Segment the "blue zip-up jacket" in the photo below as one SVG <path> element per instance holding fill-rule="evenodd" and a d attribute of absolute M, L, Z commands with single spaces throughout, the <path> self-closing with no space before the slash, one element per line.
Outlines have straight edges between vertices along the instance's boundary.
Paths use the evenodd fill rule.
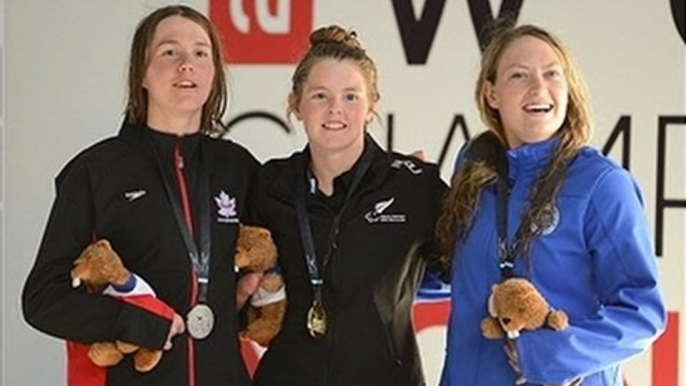
<path fill-rule="evenodd" d="M 666 311 L 658 282 L 656 260 L 638 186 L 629 173 L 594 149 L 585 146 L 569 166 L 565 180 L 556 200 L 557 221 L 532 243 L 530 269 L 519 255 L 515 262 L 515 275 L 530 279 L 553 307 L 566 311 L 570 318 L 570 326 L 560 333 L 547 328 L 524 332 L 515 340 L 522 373 L 528 381 L 525 385 L 563 384 L 580 376 L 584 377 L 583 386 L 622 386 L 620 363 L 646 350 L 665 328 Z M 447 350 L 440 386 L 515 385 L 516 375 L 508 363 L 504 349 L 505 340 L 488 340 L 481 335 L 480 321 L 488 315 L 487 304 L 491 286 L 502 279 L 498 266 L 495 187 L 491 185 L 483 190 L 471 230 L 465 240 L 456 245 L 452 268 L 452 307 L 448 329 Z M 508 235 L 510 243 L 519 226 L 531 185 L 548 163 L 557 141 L 552 140 L 526 145 L 508 151 L 511 191 L 508 204 Z"/>

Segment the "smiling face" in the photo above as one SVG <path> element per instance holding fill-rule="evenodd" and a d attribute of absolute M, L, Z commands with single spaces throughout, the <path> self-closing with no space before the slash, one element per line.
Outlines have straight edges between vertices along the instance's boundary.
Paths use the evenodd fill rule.
<path fill-rule="evenodd" d="M 556 51 L 546 42 L 533 36 L 524 36 L 512 41 L 503 52 L 498 65 L 494 82 L 487 81 L 484 85 L 484 91 L 488 105 L 497 111 L 510 148 L 514 148 L 526 143 L 533 143 L 543 141 L 553 136 L 562 125 L 567 113 L 569 88 L 562 63 Z"/>
<path fill-rule="evenodd" d="M 292 94 L 290 98 L 291 104 L 298 104 L 292 108 L 298 120 L 303 122 L 312 152 L 340 153 L 361 153 L 364 146 L 364 134 L 366 124 L 373 118 L 374 104 L 370 102 L 368 88 L 360 68 L 356 63 L 350 60 L 323 59 L 316 63 L 312 68 L 302 88 L 302 93 L 299 98 Z"/>
<path fill-rule="evenodd" d="M 150 127 L 162 128 L 169 119 L 177 118 L 190 119 L 194 130 L 199 128 L 202 115 L 202 108 L 210 92 L 215 73 L 215 67 L 212 57 L 212 44 L 206 31 L 198 24 L 181 16 L 170 16 L 160 22 L 156 28 L 147 53 L 148 62 L 142 86 L 147 90 L 148 97 L 147 122 Z"/>

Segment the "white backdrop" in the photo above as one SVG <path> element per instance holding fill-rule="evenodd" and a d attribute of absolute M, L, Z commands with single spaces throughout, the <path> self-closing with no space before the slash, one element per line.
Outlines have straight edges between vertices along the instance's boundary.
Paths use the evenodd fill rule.
<path fill-rule="evenodd" d="M 4 0 L 0 0 L 0 23 L 2 23 L 2 28 L 0 28 L 0 272 L 5 272 L 4 265 L 4 208 L 4 160 L 5 156 L 4 145 L 5 121 L 5 59 L 4 54 L 5 50 L 4 23 Z M 0 310 L 2 310 L 2 315 L 5 315 L 4 300 L 5 289 L 4 286 L 5 280 L 0 281 Z M 5 324 L 3 318 L 0 318 L 0 347 L 4 347 L 4 338 Z M 0 360 L 0 374 L 4 374 L 4 361 Z M 3 349 L 0 353 L 0 359 L 2 359 Z"/>
<path fill-rule="evenodd" d="M 372 132 L 383 146 L 392 127 L 393 147 L 401 152 L 424 148 L 433 160 L 438 160 L 455 117 L 463 118 L 448 146 L 442 171 L 447 178 L 457 148 L 463 143 L 462 129 L 466 127 L 472 135 L 482 129 L 471 97 L 480 54 L 470 10 L 490 5 L 496 14 L 501 7 L 521 2 L 518 23 L 536 23 L 556 32 L 573 51 L 589 84 L 597 123 L 593 143 L 602 149 L 619 121 L 627 129 L 612 148 L 611 156 L 621 162 L 625 157 L 644 190 L 647 216 L 656 231 L 656 208 L 663 198 L 679 202 L 663 211 L 660 268 L 669 308 L 675 317 L 669 332 L 681 331 L 682 342 L 669 338 L 661 349 L 647 353 L 626 365 L 626 378 L 632 386 L 684 386 L 684 374 L 677 374 L 677 368 L 686 369 L 684 318 L 675 319 L 685 309 L 686 195 L 686 123 L 667 125 L 668 141 L 662 153 L 657 152 L 660 122 L 686 120 L 686 36 L 684 32 L 684 0 L 586 0 L 564 1 L 536 0 L 446 1 L 433 38 L 409 47 L 421 63 L 408 64 L 400 30 L 411 27 L 411 22 L 398 23 L 392 0 L 272 0 L 294 8 L 284 26 L 253 15 L 254 6 L 263 0 L 243 0 L 250 35 L 256 36 L 260 29 L 294 31 L 288 20 L 295 20 L 302 27 L 303 10 L 313 3 L 311 22 L 314 27 L 334 22 L 355 29 L 380 68 L 381 115 L 394 117 L 383 126 L 374 125 Z M 34 331 L 24 323 L 20 313 L 20 288 L 32 263 L 54 194 L 53 178 L 66 161 L 79 150 L 101 138 L 115 133 L 122 118 L 127 54 L 133 28 L 144 14 L 170 1 L 0 0 L 0 55 L 4 54 L 5 76 L 0 78 L 0 113 L 0 175 L 1 327 L 1 385 L 55 385 L 64 383 L 63 343 Z M 283 119 L 293 65 L 288 63 L 257 64 L 229 63 L 231 104 L 227 120 L 259 111 Z M 234 124 L 229 137 L 249 147 L 259 159 L 286 155 L 302 146 L 305 137 L 298 126 L 291 135 L 284 133 L 271 120 L 253 119 Z M 436 381 L 444 348 L 443 329 L 435 327 L 419 332 L 429 384 Z M 242 0 L 197 0 L 185 2 L 206 13 Z M 413 5 L 417 20 L 423 8 L 435 8 L 439 0 L 397 0 L 397 5 Z M 278 49 L 261 43 L 243 43 L 237 38 L 224 43 L 243 46 L 275 56 Z M 660 159 L 665 159 L 664 194 L 658 197 L 658 166 Z M 219 26 L 223 31 L 240 25 L 239 19 L 224 16 Z M 680 6 L 681 36 L 672 9 Z M 411 34 L 417 39 L 427 35 L 415 30 Z M 428 52 L 421 52 L 427 41 L 432 43 Z M 242 58 L 235 52 L 234 62 Z"/>

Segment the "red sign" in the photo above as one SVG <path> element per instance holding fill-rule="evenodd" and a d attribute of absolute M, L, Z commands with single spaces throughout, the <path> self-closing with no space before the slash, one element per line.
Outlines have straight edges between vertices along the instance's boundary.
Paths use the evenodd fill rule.
<path fill-rule="evenodd" d="M 667 327 L 665 333 L 653 344 L 652 373 L 652 386 L 678 386 L 679 370 L 679 312 L 669 312 Z"/>
<path fill-rule="evenodd" d="M 296 62 L 309 46 L 309 37 L 313 27 L 313 0 L 209 0 L 209 10 L 210 18 L 218 30 L 222 41 L 224 58 L 226 63 L 249 64 L 291 64 Z"/>

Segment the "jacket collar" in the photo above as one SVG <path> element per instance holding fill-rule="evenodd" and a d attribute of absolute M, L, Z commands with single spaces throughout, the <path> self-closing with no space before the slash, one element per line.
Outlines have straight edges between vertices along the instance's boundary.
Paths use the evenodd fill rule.
<path fill-rule="evenodd" d="M 516 179 L 522 175 L 526 175 L 537 174 L 537 171 L 545 167 L 549 162 L 553 153 L 561 140 L 557 137 L 553 137 L 547 140 L 535 143 L 525 144 L 516 148 L 507 151 L 510 178 Z"/>
<path fill-rule="evenodd" d="M 159 153 L 162 158 L 166 159 L 172 155 L 172 147 L 175 143 L 179 143 L 183 154 L 187 155 L 194 154 L 201 139 L 205 136 L 199 132 L 189 135 L 179 136 L 154 130 L 145 125 L 141 125 L 129 123 L 125 119 L 119 131 L 119 136 L 126 142 L 136 148 L 146 153 Z"/>
<path fill-rule="evenodd" d="M 306 181 L 306 174 L 309 170 L 311 157 L 309 150 L 309 146 L 305 146 L 302 150 L 295 153 L 287 161 L 289 166 L 283 169 L 281 173 L 269 184 L 269 190 L 276 194 L 280 197 L 289 201 L 293 201 L 297 190 L 296 188 Z M 383 183 L 390 169 L 390 164 L 391 160 L 389 154 L 379 146 L 369 134 L 366 134 L 363 154 L 369 152 L 372 159 L 371 163 L 356 191 L 353 195 L 372 189 Z M 334 180 L 334 187 L 341 183 L 345 185 L 349 184 L 355 169 L 359 167 L 361 156 L 349 171 L 345 172 Z M 344 181 L 339 182 L 340 178 Z"/>

